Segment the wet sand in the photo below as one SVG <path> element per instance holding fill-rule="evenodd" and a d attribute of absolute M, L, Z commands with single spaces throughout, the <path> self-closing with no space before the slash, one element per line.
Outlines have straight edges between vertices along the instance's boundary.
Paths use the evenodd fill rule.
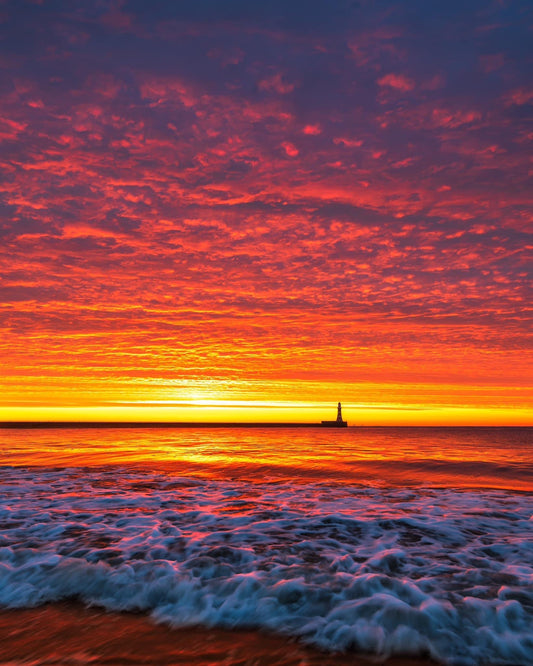
<path fill-rule="evenodd" d="M 326 654 L 280 637 L 252 631 L 238 631 L 198 628 L 174 629 L 156 624 L 146 615 L 126 613 L 108 613 L 99 609 L 88 609 L 79 604 L 59 603 L 32 609 L 0 611 L 0 665 L 64 665 L 74 666 L 84 664 L 114 666 L 152 665 L 231 666 L 271 666 L 276 665 L 299 666 L 371 666 L 382 661 L 367 656 Z M 392 658 L 386 662 L 387 666 L 430 666 L 434 663 L 425 659 L 404 658 Z"/>

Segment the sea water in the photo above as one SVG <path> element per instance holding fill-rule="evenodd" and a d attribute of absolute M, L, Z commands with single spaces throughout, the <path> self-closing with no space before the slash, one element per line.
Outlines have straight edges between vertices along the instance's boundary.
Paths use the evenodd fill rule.
<path fill-rule="evenodd" d="M 74 429 L 0 430 L 0 607 L 25 608 L 72 598 L 110 610 L 145 612 L 170 625 L 258 629 L 290 636 L 330 652 L 353 651 L 380 655 L 424 655 L 446 664 L 533 664 L 533 429 L 507 428 L 190 429 L 154 430 Z"/>

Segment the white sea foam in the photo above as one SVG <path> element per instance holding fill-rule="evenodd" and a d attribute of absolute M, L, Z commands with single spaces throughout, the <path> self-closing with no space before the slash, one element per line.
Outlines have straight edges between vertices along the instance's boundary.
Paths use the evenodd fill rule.
<path fill-rule="evenodd" d="M 393 654 L 426 654 L 447 664 L 533 664 L 533 497 L 522 493 L 436 489 L 387 489 L 328 484 L 262 483 L 176 478 L 161 473 L 103 469 L 38 470 L 27 468 L 2 468 L 0 494 L 0 604 L 15 609 L 73 597 L 114 610 L 142 610 L 169 624 L 262 628 L 295 636 L 328 650 L 361 650 L 385 656 Z"/>

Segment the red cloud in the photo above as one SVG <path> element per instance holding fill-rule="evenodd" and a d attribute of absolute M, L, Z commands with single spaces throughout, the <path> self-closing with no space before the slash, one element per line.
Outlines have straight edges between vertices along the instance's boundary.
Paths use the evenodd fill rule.
<path fill-rule="evenodd" d="M 319 135 L 322 133 L 322 129 L 320 125 L 318 124 L 312 124 L 314 125 L 308 124 L 310 125 L 306 125 L 303 129 L 302 132 L 307 135 L 312 135 L 314 136 Z"/>
<path fill-rule="evenodd" d="M 431 119 L 433 126 L 448 127 L 458 127 L 461 125 L 472 123 L 481 120 L 481 113 L 477 111 L 451 111 L 442 108 L 438 108 L 432 110 Z"/>
<path fill-rule="evenodd" d="M 295 157 L 299 155 L 299 152 L 297 148 L 290 142 L 283 142 L 282 145 L 287 155 L 291 157 Z"/>
<path fill-rule="evenodd" d="M 140 91 L 143 98 L 150 100 L 153 105 L 156 105 L 179 101 L 187 108 L 193 107 L 198 101 L 190 86 L 188 86 L 182 80 L 175 78 L 154 77 L 150 78 L 146 78 L 141 82 Z"/>
<path fill-rule="evenodd" d="M 333 139 L 334 144 L 341 145 L 348 147 L 359 147 L 363 145 L 363 139 L 355 139 L 343 137 L 337 137 Z"/>

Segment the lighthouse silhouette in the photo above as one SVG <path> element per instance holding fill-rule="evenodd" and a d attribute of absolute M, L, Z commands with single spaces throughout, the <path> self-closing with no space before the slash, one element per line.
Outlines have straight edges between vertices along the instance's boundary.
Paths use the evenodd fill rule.
<path fill-rule="evenodd" d="M 341 402 L 338 402 L 337 411 L 337 416 L 336 420 L 324 420 L 321 422 L 322 426 L 331 427 L 347 427 L 348 424 L 346 420 L 345 422 L 342 417 L 342 409 Z"/>

